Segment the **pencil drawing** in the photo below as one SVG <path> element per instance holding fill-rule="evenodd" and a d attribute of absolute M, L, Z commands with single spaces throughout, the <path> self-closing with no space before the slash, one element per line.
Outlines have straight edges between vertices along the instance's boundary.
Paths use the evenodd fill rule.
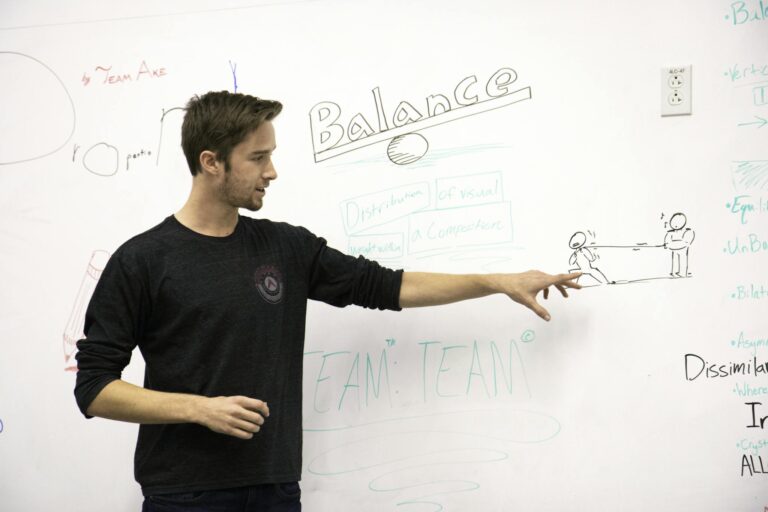
<path fill-rule="evenodd" d="M 423 106 L 418 108 L 408 101 L 402 100 L 391 113 L 385 108 L 385 103 L 379 87 L 375 87 L 371 90 L 376 123 L 372 124 L 369 120 L 374 118 L 361 112 L 355 113 L 345 125 L 338 121 L 342 118 L 342 108 L 337 102 L 323 101 L 316 104 L 309 111 L 309 121 L 315 162 L 321 162 L 380 142 L 389 141 L 388 154 L 393 164 L 404 165 L 418 161 L 425 154 L 429 146 L 426 138 L 415 133 L 422 130 L 504 107 L 533 98 L 530 87 L 515 89 L 510 86 L 518 79 L 517 73 L 513 68 L 502 67 L 487 80 L 484 87 L 478 87 L 478 78 L 474 75 L 467 76 L 458 82 L 451 94 L 432 94 L 425 97 Z M 401 145 L 411 146 L 403 155 L 399 150 Z"/>

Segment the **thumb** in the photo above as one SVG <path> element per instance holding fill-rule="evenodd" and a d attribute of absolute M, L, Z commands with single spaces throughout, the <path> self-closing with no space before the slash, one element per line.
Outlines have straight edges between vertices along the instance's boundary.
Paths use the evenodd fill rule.
<path fill-rule="evenodd" d="M 547 310 L 534 300 L 526 304 L 527 307 L 533 311 L 540 317 L 546 321 L 549 321 L 551 317 Z"/>

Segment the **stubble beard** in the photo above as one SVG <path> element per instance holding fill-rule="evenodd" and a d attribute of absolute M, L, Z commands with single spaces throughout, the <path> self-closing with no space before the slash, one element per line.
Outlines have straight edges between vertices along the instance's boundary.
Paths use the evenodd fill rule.
<path fill-rule="evenodd" d="M 263 205 L 262 201 L 253 199 L 253 193 L 249 194 L 245 193 L 238 193 L 238 186 L 230 180 L 231 175 L 229 172 L 225 174 L 225 178 L 221 189 L 223 198 L 228 205 L 237 208 L 243 208 L 252 211 L 259 211 Z"/>

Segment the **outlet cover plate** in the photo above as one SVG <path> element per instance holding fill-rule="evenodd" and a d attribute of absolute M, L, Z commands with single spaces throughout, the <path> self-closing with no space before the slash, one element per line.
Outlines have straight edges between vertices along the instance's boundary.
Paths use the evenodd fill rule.
<path fill-rule="evenodd" d="M 663 67 L 661 70 L 661 94 L 660 98 L 661 112 L 661 116 L 691 115 L 692 111 L 692 66 L 686 66 Z"/>

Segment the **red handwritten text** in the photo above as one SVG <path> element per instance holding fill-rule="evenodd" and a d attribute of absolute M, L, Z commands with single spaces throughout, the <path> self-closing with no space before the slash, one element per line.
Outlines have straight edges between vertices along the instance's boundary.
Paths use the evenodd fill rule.
<path fill-rule="evenodd" d="M 165 67 L 150 67 L 144 59 L 135 73 L 128 73 L 123 70 L 115 70 L 112 65 L 105 66 L 101 65 L 94 66 L 93 75 L 97 80 L 93 83 L 100 83 L 104 85 L 113 85 L 123 83 L 145 81 L 160 78 L 168 75 Z M 83 72 L 82 80 L 83 86 L 87 86 L 91 83 L 92 77 L 87 72 Z"/>

